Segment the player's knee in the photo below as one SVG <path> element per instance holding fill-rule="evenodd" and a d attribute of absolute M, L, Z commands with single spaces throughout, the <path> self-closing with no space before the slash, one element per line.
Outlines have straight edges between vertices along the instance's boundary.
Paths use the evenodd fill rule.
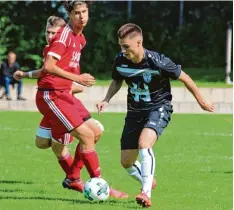
<path fill-rule="evenodd" d="M 95 140 L 95 133 L 91 130 L 89 130 L 83 137 L 82 139 L 84 144 L 94 144 Z"/>
<path fill-rule="evenodd" d="M 38 136 L 36 136 L 35 143 L 36 147 L 40 149 L 46 149 L 50 147 L 51 145 L 51 140 L 50 139 L 46 139 Z"/>
<path fill-rule="evenodd" d="M 153 141 L 139 141 L 138 147 L 139 149 L 152 148 L 156 140 L 151 140 Z"/>
<path fill-rule="evenodd" d="M 95 133 L 92 131 L 84 138 L 85 142 L 84 144 L 89 145 L 94 145 L 95 143 Z"/>
<path fill-rule="evenodd" d="M 94 131 L 86 127 L 86 129 L 82 130 L 82 132 L 78 129 L 80 129 L 79 127 L 77 128 L 73 131 L 71 133 L 74 137 L 82 141 L 82 144 L 87 145 L 92 145 L 90 144 L 94 145 L 95 137 L 95 133 L 93 132 Z"/>
<path fill-rule="evenodd" d="M 54 141 L 51 146 L 51 148 L 53 152 L 56 156 L 58 158 L 60 158 L 66 156 L 68 152 L 69 152 L 67 147 L 64 145 L 58 143 L 54 143 Z"/>
<path fill-rule="evenodd" d="M 101 129 L 99 129 L 94 133 L 95 139 L 95 143 L 97 143 L 97 142 L 100 138 L 103 132 Z"/>
<path fill-rule="evenodd" d="M 150 148 L 151 146 L 146 142 L 139 142 L 139 149 L 141 149 Z"/>
<path fill-rule="evenodd" d="M 123 167 L 124 168 L 129 168 L 133 165 L 132 161 L 127 160 L 125 159 L 121 159 L 121 164 Z"/>

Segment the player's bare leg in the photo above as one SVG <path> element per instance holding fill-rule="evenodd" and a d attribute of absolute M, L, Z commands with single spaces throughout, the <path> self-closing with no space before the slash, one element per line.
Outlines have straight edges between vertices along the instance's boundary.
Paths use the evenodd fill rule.
<path fill-rule="evenodd" d="M 85 147 L 85 145 L 80 142 L 77 147 L 76 149 L 75 158 L 72 167 L 72 176 L 70 176 L 71 181 L 72 180 L 76 179 L 76 181 L 79 176 L 80 178 L 80 172 L 84 165 L 83 159 L 81 158 L 82 156 L 82 151 L 84 151 L 84 147 L 82 150 L 82 146 Z M 94 139 L 95 143 L 98 141 L 102 133 L 102 129 L 97 124 L 94 119 L 90 119 L 86 121 L 83 124 L 88 127 L 92 131 L 94 135 Z M 121 199 L 129 197 L 127 196 L 129 195 L 125 193 L 117 190 L 113 188 L 110 188 L 110 196 L 114 198 L 119 198 Z M 69 179 L 65 179 L 64 181 L 68 180 Z M 63 181 L 63 185 L 64 187 L 64 183 Z"/>
<path fill-rule="evenodd" d="M 94 144 L 94 135 L 91 129 L 89 128 L 83 123 L 78 127 L 71 131 L 71 135 L 80 140 L 79 144 L 77 146 L 76 151 L 80 150 L 80 154 L 78 156 L 77 152 L 76 152 L 73 163 L 78 163 L 81 159 L 86 167 L 86 168 L 90 175 L 90 177 L 100 177 L 100 169 L 98 157 L 95 151 Z M 64 188 L 72 189 L 81 192 L 83 192 L 84 188 L 84 185 L 80 178 L 80 173 L 78 173 L 74 174 L 73 171 L 68 175 L 67 176 L 62 183 Z M 72 166 L 71 169 L 72 170 Z"/>
<path fill-rule="evenodd" d="M 72 165 L 72 172 L 74 177 L 80 177 L 80 172 L 83 167 L 84 167 L 84 163 L 82 159 L 83 158 L 78 158 L 78 156 L 81 156 L 81 143 L 79 143 L 76 149 L 75 156 L 77 156 L 77 160 L 76 158 Z M 98 126 L 94 119 L 91 118 L 84 122 L 84 124 L 88 126 L 93 132 L 95 137 L 95 144 L 97 143 L 100 138 L 102 134 L 102 130 L 101 127 Z"/>
<path fill-rule="evenodd" d="M 100 169 L 98 156 L 95 150 L 94 141 L 95 136 L 94 135 L 93 131 L 84 123 L 78 127 L 71 131 L 72 136 L 80 140 L 80 145 L 81 157 L 80 156 L 76 156 L 74 157 L 74 161 L 76 161 L 76 159 L 81 158 L 82 158 L 83 161 L 91 178 L 94 177 L 100 177 Z M 73 174 L 69 177 L 67 178 L 72 179 L 76 179 L 81 177 L 74 177 Z"/>
<path fill-rule="evenodd" d="M 35 143 L 36 147 L 40 149 L 47 149 L 51 147 L 51 139 L 49 138 L 45 138 L 38 136 L 36 136 Z"/>

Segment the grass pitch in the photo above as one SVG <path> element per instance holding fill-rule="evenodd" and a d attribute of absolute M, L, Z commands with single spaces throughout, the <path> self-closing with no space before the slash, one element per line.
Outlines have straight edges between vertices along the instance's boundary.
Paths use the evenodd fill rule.
<path fill-rule="evenodd" d="M 0 144 L 0 210 L 37 210 L 42 209 L 55 210 L 114 210 L 141 209 L 135 202 L 134 196 L 138 193 L 141 187 L 139 183 L 129 177 L 120 164 L 120 146 L 119 141 L 124 121 L 124 114 L 104 113 L 100 116 L 93 114 L 94 118 L 99 120 L 105 125 L 105 131 L 97 147 L 100 160 L 103 178 L 112 186 L 127 192 L 131 197 L 126 200 L 118 200 L 110 199 L 106 202 L 100 204 L 96 203 L 91 203 L 80 194 L 74 191 L 70 191 L 62 188 L 61 183 L 64 178 L 64 174 L 57 163 L 56 159 L 51 150 L 39 150 L 34 145 L 35 132 L 41 117 L 39 113 L 27 112 L 0 112 Z M 232 179 L 233 175 L 232 160 L 232 149 L 233 128 L 232 115 L 188 115 L 174 114 L 170 123 L 154 147 L 156 158 L 156 172 L 158 185 L 152 194 L 153 210 L 232 210 Z M 81 174 L 84 181 L 89 179 L 85 168 Z M 74 155 L 75 143 L 68 146 Z"/>

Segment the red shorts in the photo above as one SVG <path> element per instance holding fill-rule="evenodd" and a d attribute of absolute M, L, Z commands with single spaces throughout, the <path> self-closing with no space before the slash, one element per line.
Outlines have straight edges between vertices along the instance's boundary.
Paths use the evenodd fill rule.
<path fill-rule="evenodd" d="M 75 128 L 79 126 L 85 121 L 91 117 L 90 114 L 81 102 L 81 101 L 76 98 L 70 94 L 66 91 L 42 91 L 38 90 L 36 96 L 36 104 L 39 110 L 44 117 L 41 122 L 40 128 L 45 129 L 51 128 L 51 138 L 63 144 L 67 144 L 71 143 L 73 138 L 70 136 L 69 132 Z"/>

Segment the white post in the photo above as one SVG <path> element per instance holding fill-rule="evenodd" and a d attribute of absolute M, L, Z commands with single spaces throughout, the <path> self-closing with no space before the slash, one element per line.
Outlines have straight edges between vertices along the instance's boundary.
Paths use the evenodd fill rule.
<path fill-rule="evenodd" d="M 226 48 L 226 78 L 225 80 L 226 84 L 232 84 L 231 77 L 230 79 L 231 67 L 231 57 L 232 53 L 231 52 L 232 48 L 231 50 L 232 44 L 232 22 L 229 22 L 228 25 L 227 33 Z"/>
<path fill-rule="evenodd" d="M 180 6 L 179 19 L 179 26 L 182 26 L 183 24 L 183 20 L 184 6 L 184 0 L 180 0 Z"/>
<path fill-rule="evenodd" d="M 128 0 L 128 21 L 131 17 L 132 15 L 132 0 Z"/>

